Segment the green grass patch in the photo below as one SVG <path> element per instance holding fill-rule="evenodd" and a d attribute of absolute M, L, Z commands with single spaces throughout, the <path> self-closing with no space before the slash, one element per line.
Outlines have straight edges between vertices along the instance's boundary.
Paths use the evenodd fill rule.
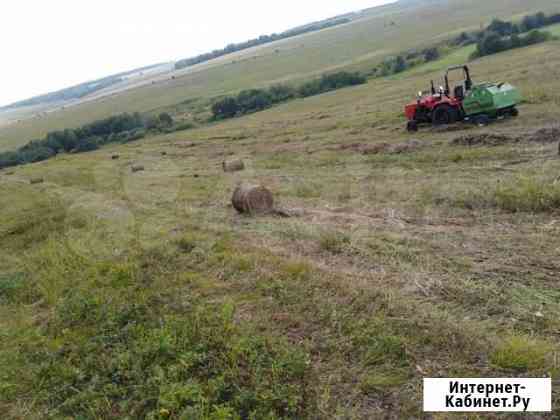
<path fill-rule="evenodd" d="M 551 355 L 552 349 L 549 344 L 539 339 L 520 336 L 513 336 L 499 345 L 491 356 L 490 360 L 495 365 L 501 368 L 519 371 L 537 370 L 542 369 L 546 366 L 547 358 Z"/>

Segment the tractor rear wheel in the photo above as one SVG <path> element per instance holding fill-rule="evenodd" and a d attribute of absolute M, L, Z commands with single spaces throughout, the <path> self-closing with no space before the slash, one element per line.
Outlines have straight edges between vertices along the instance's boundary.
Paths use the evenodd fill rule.
<path fill-rule="evenodd" d="M 519 112 L 517 108 L 512 108 L 510 111 L 510 115 L 513 117 L 517 117 L 519 116 Z"/>
<path fill-rule="evenodd" d="M 458 110 L 448 105 L 441 105 L 434 110 L 433 115 L 432 121 L 434 125 L 446 125 L 456 123 L 459 119 L 459 114 Z"/>
<path fill-rule="evenodd" d="M 418 130 L 418 123 L 416 120 L 412 120 L 407 122 L 407 131 L 410 132 L 417 132 Z"/>

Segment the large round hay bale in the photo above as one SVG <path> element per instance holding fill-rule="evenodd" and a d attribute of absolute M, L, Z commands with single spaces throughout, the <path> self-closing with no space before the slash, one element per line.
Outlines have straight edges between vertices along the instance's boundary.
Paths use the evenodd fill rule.
<path fill-rule="evenodd" d="M 111 156 L 111 159 L 114 160 L 118 160 L 120 157 L 120 155 L 116 154 L 115 154 Z"/>
<path fill-rule="evenodd" d="M 133 173 L 137 172 L 144 171 L 144 166 L 140 165 L 133 165 L 132 168 L 131 167 Z"/>
<path fill-rule="evenodd" d="M 232 172 L 241 171 L 245 169 L 245 166 L 243 161 L 238 159 L 239 160 L 225 161 L 222 164 L 224 172 Z"/>
<path fill-rule="evenodd" d="M 39 184 L 44 182 L 44 178 L 40 177 L 35 177 L 30 179 L 30 184 Z"/>
<path fill-rule="evenodd" d="M 274 200 L 271 192 L 263 186 L 244 183 L 238 186 L 234 192 L 232 199 L 232 203 L 234 207 L 239 213 L 250 214 L 264 214 L 272 212 L 274 209 Z"/>

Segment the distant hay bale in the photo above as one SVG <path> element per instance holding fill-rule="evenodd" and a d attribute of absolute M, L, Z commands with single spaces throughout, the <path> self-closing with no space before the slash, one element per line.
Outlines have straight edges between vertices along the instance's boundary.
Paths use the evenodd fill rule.
<path fill-rule="evenodd" d="M 114 160 L 118 160 L 120 157 L 120 155 L 116 154 L 115 154 L 111 156 L 111 159 Z"/>
<path fill-rule="evenodd" d="M 162 156 L 166 156 L 167 154 L 167 152 L 166 151 L 162 151 L 161 154 Z"/>
<path fill-rule="evenodd" d="M 245 169 L 245 166 L 243 161 L 238 159 L 239 160 L 225 161 L 222 164 L 224 172 L 234 172 L 241 171 Z"/>
<path fill-rule="evenodd" d="M 133 173 L 143 171 L 145 170 L 144 166 L 140 165 L 133 165 L 131 168 Z"/>
<path fill-rule="evenodd" d="M 40 177 L 35 177 L 30 179 L 30 184 L 34 185 L 35 184 L 40 184 L 44 182 L 44 178 Z"/>
<path fill-rule="evenodd" d="M 232 199 L 232 203 L 234 207 L 239 213 L 248 214 L 264 214 L 273 212 L 274 208 L 274 200 L 271 192 L 263 186 L 244 183 L 238 186 L 234 192 Z"/>

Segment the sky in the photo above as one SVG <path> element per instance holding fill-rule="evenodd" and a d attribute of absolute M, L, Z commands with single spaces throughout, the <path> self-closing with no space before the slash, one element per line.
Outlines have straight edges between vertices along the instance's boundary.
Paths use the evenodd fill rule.
<path fill-rule="evenodd" d="M 0 22 L 1 55 L 0 76 L 0 106 L 24 99 L 116 73 L 152 64 L 177 60 L 224 47 L 229 43 L 244 41 L 260 35 L 283 31 L 293 27 L 340 14 L 392 2 L 388 0 L 262 0 L 158 0 L 3 0 Z"/>

